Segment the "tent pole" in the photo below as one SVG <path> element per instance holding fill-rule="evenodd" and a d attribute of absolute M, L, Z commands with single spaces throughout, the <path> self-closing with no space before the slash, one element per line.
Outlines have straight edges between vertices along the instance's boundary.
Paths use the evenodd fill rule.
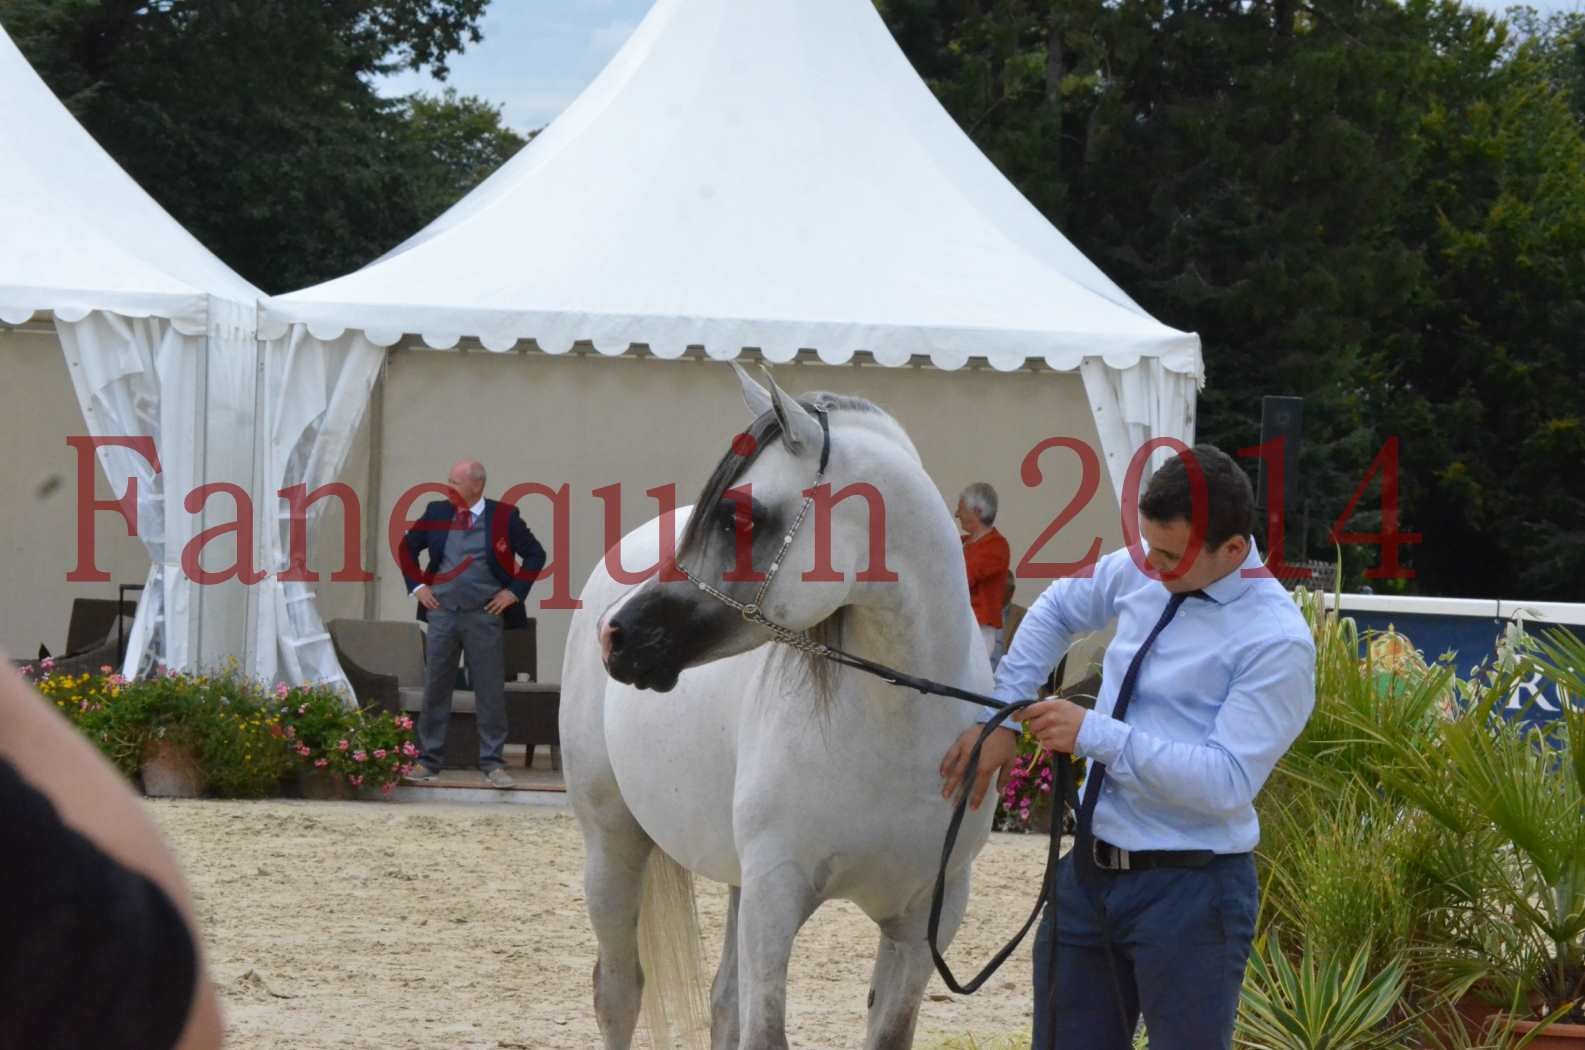
<path fill-rule="evenodd" d="M 364 548 L 373 559 L 373 578 L 364 584 L 363 619 L 372 621 L 378 618 L 379 582 L 382 574 L 383 554 L 380 544 L 382 531 L 381 496 L 383 450 L 383 407 L 387 371 L 394 348 L 388 350 L 378 372 L 370 400 L 368 467 L 364 521 Z"/>

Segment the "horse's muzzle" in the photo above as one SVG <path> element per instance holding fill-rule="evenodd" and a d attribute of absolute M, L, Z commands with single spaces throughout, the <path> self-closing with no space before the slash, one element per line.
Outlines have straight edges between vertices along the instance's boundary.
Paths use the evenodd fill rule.
<path fill-rule="evenodd" d="M 669 692 L 676 684 L 681 672 L 671 649 L 666 645 L 660 632 L 635 625 L 620 612 L 599 629 L 599 642 L 604 666 L 611 677 L 622 683 L 659 692 Z"/>

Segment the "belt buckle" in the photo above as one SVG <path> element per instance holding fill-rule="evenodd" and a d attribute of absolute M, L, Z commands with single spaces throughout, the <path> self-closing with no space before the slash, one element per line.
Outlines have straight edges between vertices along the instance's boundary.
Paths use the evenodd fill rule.
<path fill-rule="evenodd" d="M 1092 838 L 1092 858 L 1096 866 L 1101 870 L 1114 871 L 1130 871 L 1129 855 L 1128 851 L 1103 842 L 1097 838 Z M 1103 854 L 1103 845 L 1105 849 Z"/>

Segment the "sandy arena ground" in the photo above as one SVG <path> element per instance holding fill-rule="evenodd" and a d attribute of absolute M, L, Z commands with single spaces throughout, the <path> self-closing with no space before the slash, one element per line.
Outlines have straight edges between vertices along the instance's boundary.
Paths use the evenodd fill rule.
<path fill-rule="evenodd" d="M 387 1050 L 588 1050 L 599 1045 L 589 989 L 596 948 L 582 905 L 582 839 L 570 813 L 529 807 L 273 801 L 255 802 L 148 802 L 185 867 L 198 902 L 211 968 L 224 996 L 230 1046 L 238 1050 L 360 1048 Z M 835 901 L 821 909 L 803 930 L 793 955 L 788 1013 L 790 1041 L 799 1050 L 838 1050 L 862 1045 L 867 988 L 877 936 L 873 924 L 853 906 Z M 978 859 L 970 914 L 948 956 L 965 980 L 1010 936 L 1030 908 L 1044 861 L 1045 839 L 997 834 Z M 916 1047 L 931 1048 L 948 1036 L 1001 1037 L 1027 1024 L 1030 938 L 987 987 L 973 997 L 952 996 L 934 978 L 922 1011 Z M 711 971 L 719 955 L 727 893 L 715 883 L 699 883 L 699 903 Z"/>

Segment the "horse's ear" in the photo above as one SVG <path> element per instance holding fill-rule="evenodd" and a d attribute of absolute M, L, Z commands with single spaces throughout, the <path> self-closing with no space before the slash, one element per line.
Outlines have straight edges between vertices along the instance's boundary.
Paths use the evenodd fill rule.
<path fill-rule="evenodd" d="M 781 425 L 783 444 L 796 456 L 820 450 L 822 442 L 822 431 L 819 423 L 792 397 L 784 393 L 776 383 L 768 368 L 761 367 L 769 384 L 773 410 Z"/>
<path fill-rule="evenodd" d="M 752 418 L 756 419 L 773 408 L 772 395 L 735 362 L 730 364 L 739 380 L 743 397 Z"/>

